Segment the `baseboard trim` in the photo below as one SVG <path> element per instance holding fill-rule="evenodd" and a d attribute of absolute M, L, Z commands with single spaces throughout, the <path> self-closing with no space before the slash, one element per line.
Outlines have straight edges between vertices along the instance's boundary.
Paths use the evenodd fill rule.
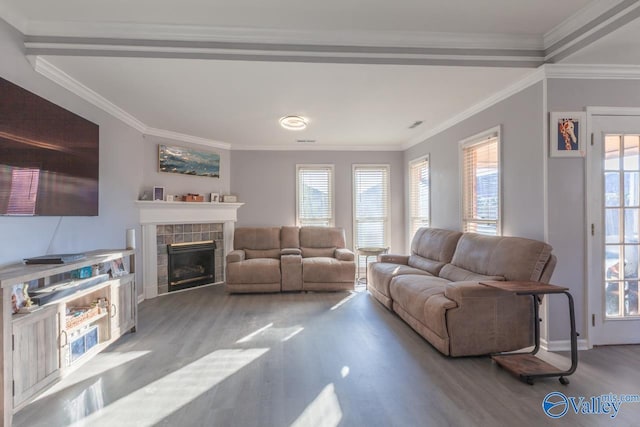
<path fill-rule="evenodd" d="M 570 351 L 571 347 L 570 340 L 557 340 L 549 341 L 545 339 L 540 339 L 540 346 L 542 350 L 554 352 L 559 351 Z M 578 346 L 578 350 L 589 350 L 587 339 L 579 339 L 577 342 Z"/>
<path fill-rule="evenodd" d="M 143 302 L 145 300 L 144 293 L 139 295 L 138 294 L 137 303 L 139 304 Z"/>

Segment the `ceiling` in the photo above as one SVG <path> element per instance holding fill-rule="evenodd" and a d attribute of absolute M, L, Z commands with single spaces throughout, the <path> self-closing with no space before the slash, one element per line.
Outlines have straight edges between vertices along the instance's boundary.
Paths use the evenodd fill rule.
<path fill-rule="evenodd" d="M 541 64 L 550 62 L 640 65 L 640 25 L 638 1 L 628 0 L 487 0 L 482 2 L 421 0 L 330 0 L 300 3 L 292 0 L 213 2 L 206 0 L 184 0 L 179 3 L 167 0 L 109 1 L 63 0 L 1 0 L 0 16 L 25 34 L 26 54 L 38 58 L 35 69 L 90 99 L 113 114 L 126 118 L 142 132 L 177 136 L 186 140 L 235 149 L 401 149 L 414 144 L 471 108 L 530 75 Z M 283 130 L 277 120 L 287 114 L 303 115 L 310 121 L 307 130 L 294 132 Z M 419 127 L 408 129 L 415 121 L 424 121 Z"/>

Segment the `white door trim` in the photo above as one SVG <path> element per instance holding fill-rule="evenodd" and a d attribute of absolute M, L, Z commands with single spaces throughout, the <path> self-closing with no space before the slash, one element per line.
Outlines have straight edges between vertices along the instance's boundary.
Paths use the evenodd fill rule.
<path fill-rule="evenodd" d="M 584 309 L 585 316 L 584 316 L 587 345 L 588 349 L 593 348 L 592 336 L 591 332 L 592 326 L 591 313 L 599 313 L 602 307 L 593 307 L 594 302 L 590 291 L 594 285 L 592 276 L 589 270 L 589 264 L 593 257 L 594 245 L 591 233 L 591 226 L 594 222 L 593 214 L 592 210 L 594 209 L 592 197 L 593 191 L 593 186 L 590 178 L 592 171 L 592 150 L 593 116 L 640 116 L 640 108 L 634 107 L 603 107 L 595 106 L 586 108 L 587 116 L 587 123 L 586 129 L 589 142 L 586 151 L 584 172 L 585 190 L 585 217 L 586 219 L 585 240 L 587 244 L 586 253 L 586 259 L 584 265 L 586 281 Z"/>

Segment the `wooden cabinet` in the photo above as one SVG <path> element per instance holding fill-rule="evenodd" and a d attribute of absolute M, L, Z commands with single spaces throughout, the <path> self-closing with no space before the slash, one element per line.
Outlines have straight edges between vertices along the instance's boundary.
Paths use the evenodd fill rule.
<path fill-rule="evenodd" d="M 80 368 L 83 362 L 89 359 L 128 331 L 135 332 L 137 324 L 137 294 L 135 285 L 134 250 L 116 250 L 112 251 L 96 251 L 89 253 L 81 260 L 65 264 L 47 265 L 11 265 L 0 270 L 1 302 L 2 306 L 0 352 L 2 367 L 0 371 L 0 425 L 10 426 L 13 414 L 32 400 L 40 392 L 54 383 L 72 369 Z M 12 303 L 14 288 L 26 283 L 35 284 L 44 294 L 53 289 L 62 291 L 56 298 L 43 304 L 31 313 L 13 314 Z M 116 277 L 110 278 L 105 274 L 88 278 L 85 283 L 71 277 L 83 269 L 93 271 L 92 266 L 105 267 L 116 261 L 118 265 L 129 264 L 128 272 L 119 270 Z"/>
<path fill-rule="evenodd" d="M 111 303 L 110 311 L 111 321 L 111 329 L 112 333 L 118 336 L 129 331 L 134 332 L 137 321 L 137 297 L 133 277 L 115 280 L 111 288 L 111 295 L 110 299 Z"/>
<path fill-rule="evenodd" d="M 60 355 L 58 343 L 59 329 L 59 320 L 58 311 L 55 306 L 51 306 L 34 313 L 26 315 L 21 315 L 13 321 L 12 330 L 12 337 L 13 349 L 12 353 L 13 371 L 13 404 L 15 408 L 60 377 Z"/>

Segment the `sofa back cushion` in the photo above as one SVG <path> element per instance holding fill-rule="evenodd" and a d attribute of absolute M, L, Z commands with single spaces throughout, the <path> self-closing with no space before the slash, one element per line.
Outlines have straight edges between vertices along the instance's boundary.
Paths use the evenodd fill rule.
<path fill-rule="evenodd" d="M 300 247 L 315 248 L 345 248 L 345 233 L 344 229 L 335 227 L 309 227 L 300 227 Z"/>
<path fill-rule="evenodd" d="M 303 258 L 316 257 L 329 257 L 333 258 L 335 253 L 335 249 L 337 249 L 333 247 L 329 248 L 314 248 L 302 247 L 301 250 Z"/>
<path fill-rule="evenodd" d="M 442 269 L 440 276 L 446 278 L 452 277 L 457 278 L 460 274 L 459 268 L 483 276 L 502 277 L 506 280 L 521 281 L 539 281 L 546 264 L 550 260 L 552 247 L 544 242 L 518 237 L 487 236 L 473 233 L 465 233 L 459 240 L 451 264 L 458 269 L 446 267 Z"/>
<path fill-rule="evenodd" d="M 235 229 L 234 236 L 234 249 L 239 250 L 244 250 L 248 259 L 255 258 L 279 258 L 280 248 L 280 227 L 240 227 Z"/>
<path fill-rule="evenodd" d="M 281 248 L 300 248 L 300 240 L 299 236 L 300 232 L 300 228 L 296 226 L 283 226 L 281 229 L 280 240 Z"/>
<path fill-rule="evenodd" d="M 458 241 L 462 234 L 461 232 L 434 228 L 420 228 L 414 236 L 411 246 L 411 254 L 408 261 L 409 266 L 424 270 L 434 275 L 438 275 L 442 267 L 446 264 L 450 262 L 454 254 Z"/>

